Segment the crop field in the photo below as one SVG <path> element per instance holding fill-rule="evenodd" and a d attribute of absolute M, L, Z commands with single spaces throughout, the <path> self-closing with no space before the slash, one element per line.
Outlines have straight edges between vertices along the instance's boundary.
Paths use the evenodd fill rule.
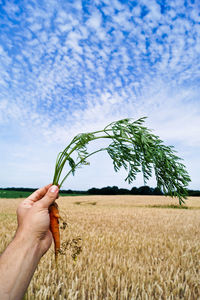
<path fill-rule="evenodd" d="M 0 190 L 0 198 L 23 198 L 27 197 L 33 192 L 20 190 L 21 191 L 11 190 Z M 80 195 L 80 193 L 78 194 L 74 193 L 72 194 L 66 193 L 62 193 L 62 196 L 75 196 Z"/>
<path fill-rule="evenodd" d="M 200 299 L 200 197 L 190 197 L 184 206 L 179 208 L 177 199 L 161 196 L 80 196 L 78 197 L 60 197 L 58 201 L 62 218 L 68 223 L 66 228 L 61 229 L 62 249 L 64 253 L 59 255 L 58 271 L 55 267 L 53 248 L 41 259 L 24 299 L 44 300 L 63 299 L 121 299 Z M 16 208 L 21 199 L 0 199 L 0 219 L 1 223 L 0 234 L 0 251 L 2 252 L 13 236 L 16 228 Z"/>

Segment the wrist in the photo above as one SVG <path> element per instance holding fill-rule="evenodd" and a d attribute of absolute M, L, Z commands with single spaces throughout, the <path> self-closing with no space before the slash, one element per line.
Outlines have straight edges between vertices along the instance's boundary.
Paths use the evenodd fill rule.
<path fill-rule="evenodd" d="M 13 242 L 17 244 L 18 247 L 22 248 L 22 251 L 32 253 L 34 254 L 35 259 L 39 261 L 43 254 L 41 250 L 40 241 L 37 239 L 27 234 L 22 230 L 17 229 Z"/>

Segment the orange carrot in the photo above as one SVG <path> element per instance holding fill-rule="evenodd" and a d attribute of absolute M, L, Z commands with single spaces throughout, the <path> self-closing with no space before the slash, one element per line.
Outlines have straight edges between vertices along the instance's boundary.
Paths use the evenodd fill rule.
<path fill-rule="evenodd" d="M 60 240 L 59 223 L 59 217 L 60 219 L 58 207 L 57 203 L 54 202 L 54 203 L 50 205 L 49 209 L 50 219 L 50 230 L 51 230 L 54 242 L 55 250 L 55 258 L 57 264 L 57 258 L 60 248 Z"/>

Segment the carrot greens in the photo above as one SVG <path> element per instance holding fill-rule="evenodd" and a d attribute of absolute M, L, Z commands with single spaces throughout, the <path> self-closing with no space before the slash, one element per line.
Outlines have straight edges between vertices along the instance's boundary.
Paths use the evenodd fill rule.
<path fill-rule="evenodd" d="M 157 187 L 162 190 L 164 194 L 168 194 L 173 197 L 178 197 L 180 204 L 183 203 L 187 196 L 187 186 L 190 181 L 190 178 L 185 167 L 181 162 L 182 159 L 177 156 L 173 146 L 168 146 L 164 145 L 162 140 L 157 136 L 153 134 L 151 130 L 144 126 L 145 117 L 134 121 L 131 119 L 123 119 L 109 124 L 102 130 L 86 133 L 82 133 L 75 136 L 67 147 L 63 151 L 58 154 L 54 173 L 53 184 L 61 186 L 70 174 L 74 174 L 77 168 L 89 164 L 88 159 L 91 156 L 102 151 L 107 151 L 113 162 L 114 170 L 118 171 L 123 167 L 127 172 L 127 177 L 124 179 L 129 183 L 136 179 L 136 175 L 142 171 L 145 184 L 152 175 L 153 169 L 157 182 Z M 89 143 L 99 139 L 107 139 L 112 142 L 107 147 L 98 149 L 92 152 L 88 151 L 87 147 Z M 61 179 L 63 168 L 67 162 L 69 165 L 69 172 Z"/>

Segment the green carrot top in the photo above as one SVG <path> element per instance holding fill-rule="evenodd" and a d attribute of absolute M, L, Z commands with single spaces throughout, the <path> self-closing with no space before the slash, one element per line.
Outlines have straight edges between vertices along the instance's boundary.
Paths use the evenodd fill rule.
<path fill-rule="evenodd" d="M 131 119 L 123 119 L 109 124 L 102 130 L 87 133 L 83 133 L 76 135 L 63 151 L 59 153 L 56 162 L 53 183 L 61 187 L 63 183 L 71 173 L 74 175 L 76 169 L 81 166 L 89 164 L 88 159 L 92 155 L 101 151 L 107 151 L 113 162 L 114 170 L 117 171 L 122 167 L 127 171 L 127 177 L 124 179 L 130 183 L 136 179 L 137 173 L 142 172 L 145 184 L 152 175 L 153 169 L 157 182 L 157 187 L 167 194 L 178 197 L 180 204 L 183 203 L 187 196 L 187 184 L 191 181 L 185 166 L 181 162 L 182 159 L 177 156 L 173 146 L 165 146 L 160 138 L 152 133 L 152 131 L 143 125 L 146 118 L 145 117 L 134 121 Z M 108 147 L 97 149 L 89 154 L 87 146 L 90 142 L 99 139 L 107 139 L 111 142 Z M 63 168 L 67 161 L 69 165 L 69 171 L 60 182 L 60 180 Z"/>

